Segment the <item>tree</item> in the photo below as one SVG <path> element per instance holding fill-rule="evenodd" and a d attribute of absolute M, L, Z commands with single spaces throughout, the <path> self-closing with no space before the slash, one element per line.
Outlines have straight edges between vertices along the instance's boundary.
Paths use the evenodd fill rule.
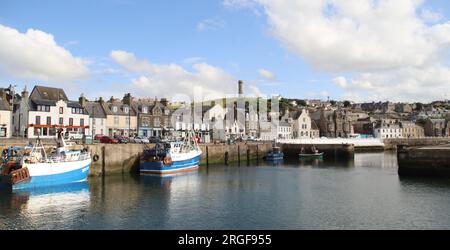
<path fill-rule="evenodd" d="M 307 105 L 306 101 L 304 100 L 299 100 L 298 99 L 297 104 L 302 107 L 306 107 Z"/>
<path fill-rule="evenodd" d="M 344 103 L 344 107 L 346 107 L 346 108 L 351 106 L 351 102 L 346 100 L 347 101 L 344 101 L 343 105 Z"/>
<path fill-rule="evenodd" d="M 424 106 L 423 104 L 419 102 L 420 103 L 416 103 L 416 107 L 415 110 L 418 111 L 422 111 Z"/>

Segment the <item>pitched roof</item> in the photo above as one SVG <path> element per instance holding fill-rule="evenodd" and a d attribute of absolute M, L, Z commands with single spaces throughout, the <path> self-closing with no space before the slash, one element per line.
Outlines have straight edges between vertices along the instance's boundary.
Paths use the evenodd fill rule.
<path fill-rule="evenodd" d="M 313 120 L 311 120 L 311 129 L 314 130 L 319 130 L 319 129 L 315 121 Z"/>
<path fill-rule="evenodd" d="M 12 110 L 10 105 L 7 100 L 0 96 L 0 110 L 5 110 L 10 111 Z"/>
<path fill-rule="evenodd" d="M 34 101 L 37 100 L 43 100 L 54 101 L 56 102 L 62 99 L 63 100 L 67 102 L 69 101 L 63 89 L 59 88 L 48 87 L 42 86 L 35 86 L 32 91 L 30 97 L 30 99 Z"/>
<path fill-rule="evenodd" d="M 90 117 L 95 118 L 106 118 L 106 114 L 102 106 L 99 102 L 87 102 L 85 106 L 85 108 Z"/>
<path fill-rule="evenodd" d="M 124 104 L 121 102 L 112 102 L 114 103 L 107 102 L 109 103 L 104 103 L 104 109 L 107 115 L 113 115 L 128 116 L 128 115 L 132 116 L 136 116 L 135 106 L 132 105 L 131 109 L 129 114 L 125 112 L 124 113 L 124 108 L 130 106 L 125 104 Z M 117 112 L 115 112 L 113 111 L 113 107 L 117 107 Z"/>

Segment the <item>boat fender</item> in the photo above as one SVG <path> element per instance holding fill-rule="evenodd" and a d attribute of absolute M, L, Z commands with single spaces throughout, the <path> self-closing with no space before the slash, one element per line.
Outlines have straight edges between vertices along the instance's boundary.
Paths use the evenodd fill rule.
<path fill-rule="evenodd" d="M 99 160 L 99 157 L 96 153 L 93 157 L 93 161 L 96 162 Z"/>

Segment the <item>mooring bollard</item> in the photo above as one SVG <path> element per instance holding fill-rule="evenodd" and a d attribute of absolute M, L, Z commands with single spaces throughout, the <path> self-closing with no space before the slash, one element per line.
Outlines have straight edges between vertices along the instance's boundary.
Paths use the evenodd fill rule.
<path fill-rule="evenodd" d="M 225 152 L 224 161 L 225 161 L 225 165 L 228 166 L 228 161 L 229 153 L 227 152 Z"/>
<path fill-rule="evenodd" d="M 238 166 L 240 166 L 240 147 L 238 144 Z"/>
<path fill-rule="evenodd" d="M 250 148 L 249 150 L 247 146 L 247 166 L 250 166 Z"/>
<path fill-rule="evenodd" d="M 106 176 L 105 175 L 105 170 L 106 172 L 105 167 L 105 147 L 104 145 L 101 149 L 102 153 L 101 152 L 102 156 L 102 177 Z"/>
<path fill-rule="evenodd" d="M 257 144 L 256 146 L 256 152 L 257 166 L 259 165 L 259 148 Z"/>
<path fill-rule="evenodd" d="M 208 168 L 209 164 L 209 150 L 207 145 L 206 147 L 206 165 Z"/>

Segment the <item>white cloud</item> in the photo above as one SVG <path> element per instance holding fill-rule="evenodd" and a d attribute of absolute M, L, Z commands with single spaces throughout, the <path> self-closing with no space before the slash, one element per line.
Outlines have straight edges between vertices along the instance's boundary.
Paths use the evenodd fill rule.
<path fill-rule="evenodd" d="M 247 8 L 256 6 L 257 2 L 257 0 L 224 0 L 223 3 L 224 6 L 228 8 Z"/>
<path fill-rule="evenodd" d="M 210 98 L 220 98 L 227 94 L 237 94 L 237 79 L 222 69 L 205 63 L 197 63 L 192 66 L 193 72 L 189 71 L 182 67 L 176 64 L 156 64 L 152 63 L 147 60 L 138 59 L 134 54 L 124 51 L 117 50 L 110 53 L 110 57 L 119 64 L 126 70 L 140 74 L 138 77 L 131 79 L 132 87 L 137 95 L 144 96 L 161 96 L 171 97 L 177 94 L 182 94 L 190 96 L 194 96 L 194 92 L 201 90 L 202 96 Z M 259 93 L 257 88 L 252 85 L 247 86 L 251 94 Z"/>
<path fill-rule="evenodd" d="M 417 98 L 422 101 L 441 98 L 436 88 L 450 88 L 450 81 L 442 81 L 448 74 L 449 69 L 445 62 L 450 43 L 450 22 L 442 22 L 442 16 L 432 10 L 423 8 L 423 0 L 384 0 L 380 1 L 366 0 L 353 1 L 343 0 L 298 0 L 294 1 L 286 0 L 273 1 L 269 0 L 241 1 L 224 1 L 224 5 L 235 2 L 235 6 L 248 6 L 256 1 L 264 8 L 268 21 L 270 33 L 276 38 L 290 51 L 302 58 L 317 69 L 339 76 L 348 74 L 349 78 L 337 78 L 333 81 L 348 91 L 359 91 L 362 95 L 403 100 Z"/>
<path fill-rule="evenodd" d="M 225 26 L 225 21 L 219 18 L 214 18 L 210 19 L 206 19 L 201 21 L 197 24 L 196 28 L 198 31 L 213 30 L 214 30 L 226 27 Z"/>
<path fill-rule="evenodd" d="M 429 9 L 423 9 L 420 15 L 421 17 L 425 22 L 434 23 L 441 21 L 443 17 L 441 13 L 435 12 Z"/>
<path fill-rule="evenodd" d="M 193 64 L 205 61 L 205 58 L 201 57 L 189 57 L 191 58 L 187 58 L 183 60 L 183 63 L 186 64 Z"/>
<path fill-rule="evenodd" d="M 259 72 L 259 75 L 267 80 L 272 81 L 274 81 L 276 78 L 275 74 L 268 70 L 264 69 L 259 69 L 258 74 Z"/>
<path fill-rule="evenodd" d="M 39 30 L 29 29 L 24 33 L 21 33 L 17 30 L 0 24 L 0 71 L 11 76 L 26 79 L 61 82 L 68 82 L 80 79 L 86 78 L 89 73 L 87 66 L 88 62 L 80 58 L 74 56 L 67 50 L 57 44 L 54 39 L 53 35 Z"/>

